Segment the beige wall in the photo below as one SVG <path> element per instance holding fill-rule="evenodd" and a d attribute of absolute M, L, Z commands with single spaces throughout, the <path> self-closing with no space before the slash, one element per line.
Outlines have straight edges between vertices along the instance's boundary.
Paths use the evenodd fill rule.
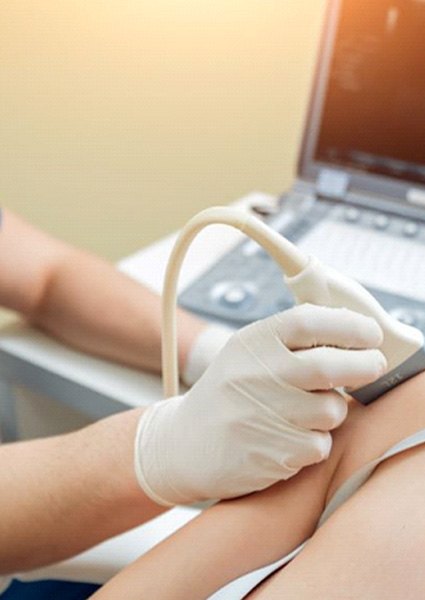
<path fill-rule="evenodd" d="M 182 224 L 192 213 L 208 205 L 227 202 L 254 188 L 279 193 L 292 177 L 325 5 L 325 0 L 47 0 L 16 0 L 0 3 L 0 193 L 3 202 L 41 226 L 62 237 L 114 259 L 123 256 Z"/>

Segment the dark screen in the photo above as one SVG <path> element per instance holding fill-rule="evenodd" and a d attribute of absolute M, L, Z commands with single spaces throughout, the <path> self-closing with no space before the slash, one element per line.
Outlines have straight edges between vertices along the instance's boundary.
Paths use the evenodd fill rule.
<path fill-rule="evenodd" d="M 315 159 L 407 180 L 425 182 L 425 0 L 344 0 L 342 5 L 330 70 Z"/>

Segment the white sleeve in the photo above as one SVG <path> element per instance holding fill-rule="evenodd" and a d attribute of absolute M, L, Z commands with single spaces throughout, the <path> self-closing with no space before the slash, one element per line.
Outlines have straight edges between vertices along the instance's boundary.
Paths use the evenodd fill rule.
<path fill-rule="evenodd" d="M 218 324 L 211 324 L 204 329 L 196 339 L 189 353 L 186 365 L 182 375 L 182 380 L 186 385 L 191 386 L 199 379 L 235 331 L 234 329 Z"/>

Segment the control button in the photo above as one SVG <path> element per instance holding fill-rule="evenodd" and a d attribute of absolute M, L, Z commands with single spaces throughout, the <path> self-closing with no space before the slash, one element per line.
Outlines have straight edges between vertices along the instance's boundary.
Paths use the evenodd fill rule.
<path fill-rule="evenodd" d="M 227 290 L 224 294 L 222 298 L 227 304 L 234 305 L 238 305 L 242 304 L 248 295 L 248 291 L 241 286 L 237 287 L 234 287 Z"/>
<path fill-rule="evenodd" d="M 214 301 L 233 309 L 235 309 L 243 306 L 245 308 L 252 303 L 256 295 L 257 289 L 251 282 L 242 282 L 228 281 L 226 282 L 221 282 L 213 286 L 210 292 L 210 296 Z"/>
<path fill-rule="evenodd" d="M 357 222 L 360 218 L 360 212 L 357 208 L 350 207 L 345 210 L 344 216 L 346 221 L 353 222 Z"/>
<path fill-rule="evenodd" d="M 390 221 L 389 217 L 383 214 L 378 214 L 374 219 L 374 227 L 381 230 L 385 229 L 389 226 L 390 222 Z"/>
<path fill-rule="evenodd" d="M 414 314 L 408 310 L 402 307 L 398 307 L 390 311 L 391 316 L 392 316 L 402 323 L 407 325 L 414 326 L 416 322 L 416 319 Z"/>
<path fill-rule="evenodd" d="M 403 234 L 408 237 L 413 237 L 417 235 L 419 231 L 419 225 L 412 221 L 407 223 L 406 223 L 403 229 Z"/>

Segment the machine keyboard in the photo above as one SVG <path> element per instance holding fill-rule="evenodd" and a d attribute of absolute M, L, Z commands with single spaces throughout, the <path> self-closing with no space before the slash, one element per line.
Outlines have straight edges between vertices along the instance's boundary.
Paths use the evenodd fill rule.
<path fill-rule="evenodd" d="M 363 283 L 386 309 L 402 322 L 419 327 L 425 334 L 425 225 L 411 220 L 374 211 L 327 201 L 316 201 L 314 205 L 297 217 L 282 213 L 269 224 L 307 252 L 316 256 L 324 263 Z M 293 297 L 284 283 L 280 269 L 261 247 L 250 240 L 239 245 L 220 260 L 180 295 L 179 301 L 180 305 L 209 319 L 223 321 L 235 326 L 240 326 L 293 306 Z"/>
<path fill-rule="evenodd" d="M 375 287 L 391 294 L 401 294 L 425 303 L 425 245 L 409 239 L 404 239 L 381 232 L 364 229 L 348 224 L 328 220 L 318 225 L 299 241 L 298 246 L 309 254 L 314 255 L 322 262 L 359 281 L 367 287 Z"/>

